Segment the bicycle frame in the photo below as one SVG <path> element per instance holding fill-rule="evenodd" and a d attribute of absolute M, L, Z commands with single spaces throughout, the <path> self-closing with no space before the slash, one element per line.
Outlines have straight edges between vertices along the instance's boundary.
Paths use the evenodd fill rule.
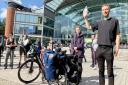
<path fill-rule="evenodd" d="M 35 51 L 33 53 L 29 55 L 31 57 L 32 63 L 31 61 L 30 72 L 33 68 L 33 63 L 35 59 L 39 65 L 40 71 L 42 72 L 42 76 L 43 74 L 45 78 L 44 67 L 43 63 L 40 57 L 39 55 L 38 57 L 38 55 L 35 49 L 36 49 L 36 46 L 32 45 L 32 49 Z"/>

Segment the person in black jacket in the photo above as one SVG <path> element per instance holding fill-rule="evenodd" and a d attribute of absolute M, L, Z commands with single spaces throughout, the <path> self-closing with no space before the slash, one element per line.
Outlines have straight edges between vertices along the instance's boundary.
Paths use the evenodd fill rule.
<path fill-rule="evenodd" d="M 84 57 L 84 35 L 81 30 L 79 26 L 76 26 L 75 31 L 75 33 L 73 39 L 71 41 L 71 54 L 76 56 L 78 64 L 79 72 L 79 77 L 81 81 L 82 69 L 82 62 L 84 61 L 82 61 Z"/>

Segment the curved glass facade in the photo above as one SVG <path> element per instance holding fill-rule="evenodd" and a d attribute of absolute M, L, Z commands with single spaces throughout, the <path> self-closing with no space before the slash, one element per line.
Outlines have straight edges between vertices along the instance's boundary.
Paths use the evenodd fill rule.
<path fill-rule="evenodd" d="M 120 26 L 121 38 L 121 43 L 125 43 L 126 44 L 127 43 L 128 45 L 128 23 L 127 25 L 128 21 L 128 4 L 125 5 L 120 7 L 114 8 L 111 10 L 111 16 L 116 17 L 119 21 Z"/>
<path fill-rule="evenodd" d="M 54 26 L 55 30 L 55 34 L 54 35 L 55 39 L 60 41 L 61 39 L 62 43 L 63 41 L 69 41 L 69 43 L 71 39 L 73 34 L 74 34 L 75 30 L 75 28 L 74 30 L 75 26 L 79 23 L 77 23 L 73 21 L 72 20 L 71 18 L 64 15 L 59 15 L 55 17 L 55 25 Z M 82 30 L 85 30 L 82 32 L 86 32 L 86 29 L 81 26 Z M 65 43 L 67 42 L 64 42 Z"/>

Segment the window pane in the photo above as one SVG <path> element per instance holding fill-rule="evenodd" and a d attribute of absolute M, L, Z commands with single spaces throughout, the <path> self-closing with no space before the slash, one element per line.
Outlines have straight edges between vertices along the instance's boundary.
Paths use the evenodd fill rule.
<path fill-rule="evenodd" d="M 25 15 L 23 14 L 21 14 L 21 22 L 25 22 Z"/>
<path fill-rule="evenodd" d="M 18 13 L 16 13 L 16 21 L 20 21 L 20 14 Z"/>
<path fill-rule="evenodd" d="M 19 24 L 16 24 L 15 27 L 15 33 L 19 33 Z"/>
<path fill-rule="evenodd" d="M 34 16 L 32 15 L 30 15 L 30 23 L 33 23 L 34 21 Z"/>
<path fill-rule="evenodd" d="M 54 28 L 54 21 L 48 18 L 46 18 L 46 22 L 44 22 L 44 24 L 50 27 Z"/>
<path fill-rule="evenodd" d="M 38 24 L 42 24 L 42 17 L 38 17 Z"/>
<path fill-rule="evenodd" d="M 26 21 L 26 22 L 30 22 L 30 16 L 29 15 L 25 15 Z"/>

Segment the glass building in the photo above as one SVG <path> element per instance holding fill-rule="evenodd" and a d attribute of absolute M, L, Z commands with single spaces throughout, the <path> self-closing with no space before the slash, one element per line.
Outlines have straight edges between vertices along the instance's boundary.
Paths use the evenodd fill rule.
<path fill-rule="evenodd" d="M 87 30 L 84 24 L 84 22 L 82 14 L 84 7 L 87 6 L 89 11 L 89 21 L 92 23 L 96 22 L 102 19 L 103 18 L 101 14 L 101 8 L 102 4 L 107 3 L 110 5 L 111 9 L 110 16 L 117 18 L 119 20 L 121 35 L 121 43 L 128 43 L 128 23 L 127 25 L 128 17 L 128 5 L 125 0 L 118 0 L 118 2 L 114 0 L 109 0 L 105 1 L 101 0 L 94 0 L 96 1 L 88 0 L 89 1 L 83 0 L 45 0 L 44 3 L 44 5 L 45 9 L 42 8 L 38 9 L 33 12 L 24 12 L 18 11 L 15 13 L 14 30 L 14 34 L 18 37 L 20 33 L 24 33 L 28 34 L 32 37 L 40 37 L 42 40 L 42 42 L 47 44 L 51 36 L 55 41 L 67 43 L 65 42 L 70 41 L 74 32 L 74 29 L 76 25 L 80 25 L 82 29 L 82 30 L 85 34 L 90 36 L 93 33 L 89 30 Z"/>
<path fill-rule="evenodd" d="M 42 34 L 42 14 L 36 14 L 24 12 L 17 11 L 16 13 L 14 25 L 15 26 L 14 30 L 14 34 L 17 35 L 21 34 L 25 34 L 32 35 L 30 34 L 34 35 L 38 35 L 37 36 Z"/>
<path fill-rule="evenodd" d="M 52 37 L 54 40 L 55 41 L 59 42 L 66 43 L 70 41 L 74 32 L 74 27 L 80 23 L 77 23 L 75 22 L 67 16 L 57 13 L 57 15 L 53 15 L 55 14 L 53 9 L 50 9 L 52 8 L 46 6 L 44 11 L 43 8 L 38 9 L 33 12 L 26 12 L 20 11 L 16 11 L 15 15 L 14 28 L 14 34 L 17 38 L 18 36 L 19 38 L 20 34 L 25 34 L 29 35 L 33 39 L 39 37 L 37 38 L 41 38 L 43 43 L 46 44 L 47 44 L 50 38 Z M 82 30 L 85 30 L 82 26 L 81 28 L 83 28 Z"/>
<path fill-rule="evenodd" d="M 56 17 L 58 17 L 58 16 L 62 18 L 64 16 L 68 17 L 68 18 L 76 24 L 76 23 L 79 24 L 85 28 L 86 28 L 84 24 L 83 16 L 82 15 L 84 7 L 87 6 L 89 11 L 89 15 L 88 18 L 91 23 L 97 22 L 98 21 L 102 19 L 103 19 L 103 17 L 101 13 L 101 8 L 102 4 L 106 4 L 105 3 L 109 4 L 111 9 L 110 14 L 110 16 L 117 18 L 119 21 L 120 30 L 121 38 L 121 43 L 123 43 L 128 44 L 128 23 L 127 25 L 128 19 L 128 5 L 127 0 L 45 0 L 45 4 L 51 8 L 53 8 L 57 14 L 58 13 L 60 14 Z M 64 24 L 67 26 L 70 25 L 69 27 L 65 27 L 68 28 L 73 27 L 74 24 L 70 24 L 70 21 L 68 19 L 64 18 L 60 20 L 64 21 L 64 19 L 66 19 L 66 23 L 68 24 Z M 82 30 L 87 34 L 90 34 L 93 33 L 87 30 Z M 62 25 L 63 27 L 63 25 L 58 23 L 58 27 Z M 57 22 L 56 20 L 55 22 Z M 58 22 L 60 22 L 59 20 Z M 65 30 L 65 28 L 63 29 Z M 66 33 L 68 33 L 67 31 Z"/>
<path fill-rule="evenodd" d="M 15 13 L 14 26 L 14 30 L 13 28 L 14 32 L 13 30 L 14 33 L 13 33 L 15 37 L 16 38 L 20 36 L 20 34 L 27 35 L 30 37 L 32 37 L 34 39 L 38 38 L 37 37 L 42 39 L 42 34 L 43 30 L 42 32 L 43 27 L 42 20 L 43 19 L 42 14 L 37 13 L 25 12 L 20 11 L 16 11 Z"/>
<path fill-rule="evenodd" d="M 54 35 L 54 19 L 52 19 L 52 17 L 47 16 L 49 15 L 45 16 L 44 15 L 43 8 L 39 8 L 41 9 L 36 9 L 35 11 L 31 12 L 17 11 L 15 12 L 14 27 L 14 31 L 13 31 L 16 38 L 20 36 L 20 34 L 25 34 L 29 36 L 33 40 L 37 38 L 40 38 L 44 44 L 48 42 L 50 37 L 53 37 Z M 51 11 L 46 8 L 44 9 L 48 11 Z"/>

